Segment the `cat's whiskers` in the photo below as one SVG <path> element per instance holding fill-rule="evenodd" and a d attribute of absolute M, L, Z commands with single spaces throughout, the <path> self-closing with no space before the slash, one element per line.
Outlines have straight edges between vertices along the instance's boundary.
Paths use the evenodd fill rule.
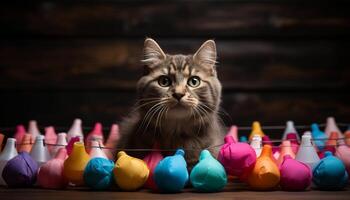
<path fill-rule="evenodd" d="M 146 113 L 143 117 L 141 122 L 137 130 L 137 133 L 141 127 L 142 129 L 144 125 L 145 124 L 147 119 L 151 112 L 152 114 L 153 110 L 153 109 L 157 108 L 164 100 L 161 99 L 160 102 L 157 103 L 152 106 Z"/>
<path fill-rule="evenodd" d="M 134 112 L 143 107 L 150 104 L 158 102 L 158 101 L 162 101 L 162 99 L 157 98 L 153 98 L 157 100 L 148 101 L 140 105 L 139 105 L 132 110 L 131 112 Z M 139 100 L 135 103 L 137 104 L 142 101 L 140 100 Z M 142 99 L 143 102 L 145 99 Z"/>

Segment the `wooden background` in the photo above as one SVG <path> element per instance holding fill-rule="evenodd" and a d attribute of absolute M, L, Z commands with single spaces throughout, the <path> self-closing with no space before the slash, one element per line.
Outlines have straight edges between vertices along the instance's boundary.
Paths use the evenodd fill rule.
<path fill-rule="evenodd" d="M 309 124 L 313 122 L 324 122 L 327 116 L 335 116 L 338 121 L 350 122 L 350 95 L 349 90 L 350 58 L 350 8 L 345 1 L 323 1 L 313 2 L 277 0 L 235 0 L 231 1 L 219 0 L 164 1 L 150 0 L 130 0 L 126 1 L 106 0 L 77 0 L 73 1 L 55 0 L 30 2 L 22 1 L 5 1 L 0 7 L 0 127 L 12 127 L 19 123 L 26 123 L 30 119 L 37 119 L 40 125 L 48 125 L 69 126 L 74 118 L 79 117 L 83 119 L 86 126 L 91 126 L 96 120 L 108 125 L 119 120 L 128 113 L 135 99 L 135 84 L 141 73 L 140 63 L 143 41 L 146 36 L 155 38 L 165 51 L 171 53 L 193 53 L 206 39 L 215 39 L 217 43 L 219 62 L 218 72 L 224 87 L 223 98 L 223 108 L 231 117 L 223 116 L 227 124 L 250 125 L 253 120 L 258 120 L 267 125 L 280 125 L 290 118 L 298 124 Z"/>

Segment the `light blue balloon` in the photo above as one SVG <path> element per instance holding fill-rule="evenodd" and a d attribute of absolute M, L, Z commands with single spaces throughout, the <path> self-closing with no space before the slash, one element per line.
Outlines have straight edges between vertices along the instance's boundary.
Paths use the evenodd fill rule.
<path fill-rule="evenodd" d="M 245 143 L 249 142 L 248 141 L 248 138 L 245 136 L 240 136 L 239 141 Z"/>
<path fill-rule="evenodd" d="M 162 160 L 159 162 L 154 171 L 154 175 L 153 176 L 158 189 L 162 192 L 170 193 L 174 193 L 179 192 L 184 188 L 187 182 L 189 177 L 187 169 L 187 164 L 184 158 L 184 154 L 185 154 L 184 150 L 180 149 L 178 149 L 175 154 L 176 155 L 166 157 Z"/>
<path fill-rule="evenodd" d="M 328 137 L 325 133 L 320 130 L 318 124 L 314 123 L 311 126 L 312 138 L 314 139 L 314 143 L 321 152 L 324 149 L 325 145 L 326 142 Z"/>
<path fill-rule="evenodd" d="M 196 190 L 203 192 L 216 192 L 220 191 L 226 186 L 227 182 L 227 176 L 224 167 L 214 158 L 212 156 L 208 150 L 203 150 L 200 155 L 199 161 L 200 162 L 196 164 L 192 170 L 190 175 L 190 179 L 191 183 Z"/>
<path fill-rule="evenodd" d="M 112 185 L 113 181 L 113 173 L 114 165 L 113 161 L 104 158 L 98 157 L 97 157 L 90 160 L 85 168 L 83 176 L 85 184 L 90 187 L 97 190 L 101 190 L 109 188 Z"/>
<path fill-rule="evenodd" d="M 325 157 L 314 167 L 313 172 L 313 182 L 318 189 L 323 190 L 340 190 L 344 188 L 347 184 L 348 182 L 348 175 L 346 171 L 345 167 L 342 161 L 336 157 L 332 155 L 331 151 L 326 151 L 325 153 Z"/>

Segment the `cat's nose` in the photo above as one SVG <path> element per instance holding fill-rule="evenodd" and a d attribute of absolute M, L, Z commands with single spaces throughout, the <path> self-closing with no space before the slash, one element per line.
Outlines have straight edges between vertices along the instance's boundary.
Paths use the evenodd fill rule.
<path fill-rule="evenodd" d="M 172 96 L 179 101 L 181 100 L 181 98 L 186 94 L 180 93 L 173 93 Z"/>

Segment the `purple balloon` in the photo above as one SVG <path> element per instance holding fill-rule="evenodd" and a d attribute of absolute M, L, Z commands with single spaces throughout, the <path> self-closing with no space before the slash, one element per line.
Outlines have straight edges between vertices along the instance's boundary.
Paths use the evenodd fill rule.
<path fill-rule="evenodd" d="M 27 187 L 31 186 L 36 182 L 36 178 L 39 167 L 36 161 L 33 160 L 30 155 L 26 152 L 21 152 L 16 156 L 7 162 L 7 163 L 4 168 L 2 175 L 3 178 L 9 187 Z"/>

